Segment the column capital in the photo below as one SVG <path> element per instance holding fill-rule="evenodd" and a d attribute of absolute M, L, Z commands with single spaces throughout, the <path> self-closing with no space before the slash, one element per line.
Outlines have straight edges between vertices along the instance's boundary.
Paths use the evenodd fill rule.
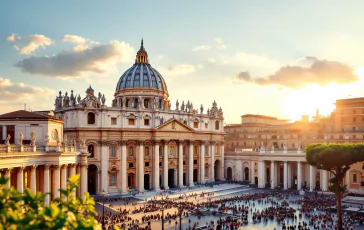
<path fill-rule="evenodd" d="M 209 141 L 210 146 L 211 145 L 214 145 L 218 142 L 214 141 Z"/>
<path fill-rule="evenodd" d="M 155 145 L 159 145 L 161 142 L 161 140 L 154 140 L 151 142 Z"/>
<path fill-rule="evenodd" d="M 11 172 L 14 168 L 10 167 L 11 168 L 6 168 L 5 171 L 7 172 Z"/>
<path fill-rule="evenodd" d="M 60 169 L 60 165 L 53 165 L 52 167 L 55 169 Z"/>
<path fill-rule="evenodd" d="M 78 163 L 73 163 L 69 166 L 72 167 L 77 167 Z"/>
<path fill-rule="evenodd" d="M 137 141 L 137 145 L 139 146 L 143 146 L 145 143 L 145 141 Z"/>
<path fill-rule="evenodd" d="M 37 165 L 32 165 L 33 166 L 31 166 L 33 170 L 34 168 L 34 170 L 39 166 Z"/>
<path fill-rule="evenodd" d="M 122 146 L 126 146 L 128 141 L 129 140 L 122 140 L 118 142 L 120 143 L 119 144 Z"/>
<path fill-rule="evenodd" d="M 171 141 L 169 139 L 163 139 L 164 144 L 167 144 Z"/>
<path fill-rule="evenodd" d="M 22 171 L 26 168 L 24 166 L 20 166 L 19 168 L 18 166 L 18 171 Z"/>
<path fill-rule="evenodd" d="M 50 168 L 50 166 L 51 165 L 48 164 L 44 165 L 44 168 L 47 170 L 51 169 Z"/>
<path fill-rule="evenodd" d="M 271 159 L 271 163 L 274 163 L 276 161 L 272 160 Z"/>
<path fill-rule="evenodd" d="M 63 168 L 61 169 L 65 169 L 69 166 L 67 164 L 63 164 L 59 167 Z"/>

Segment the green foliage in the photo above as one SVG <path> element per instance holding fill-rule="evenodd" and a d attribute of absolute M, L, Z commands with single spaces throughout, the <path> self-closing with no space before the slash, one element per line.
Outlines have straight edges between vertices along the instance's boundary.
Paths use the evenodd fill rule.
<path fill-rule="evenodd" d="M 94 199 L 90 197 L 88 193 L 85 193 L 86 198 L 74 197 L 72 192 L 79 186 L 78 182 L 80 175 L 70 176 L 66 190 L 60 190 L 62 198 L 58 198 L 51 202 L 49 206 L 44 206 L 44 199 L 47 194 L 38 193 L 34 194 L 27 188 L 22 195 L 15 188 L 11 187 L 10 189 L 6 187 L 6 183 L 7 179 L 0 177 L 0 230 L 8 230 L 23 229 L 27 230 L 50 229 L 91 229 L 101 229 L 101 227 L 91 213 L 96 214 L 95 207 L 95 203 Z"/>
<path fill-rule="evenodd" d="M 351 165 L 355 163 L 364 161 L 364 143 L 344 144 L 338 144 L 334 143 L 332 144 L 312 144 L 307 146 L 305 150 L 306 154 L 306 159 L 309 164 L 316 167 L 316 168 L 325 170 L 330 172 L 334 175 L 330 179 L 331 184 L 329 187 L 329 191 L 333 192 L 336 195 L 337 201 L 338 229 L 341 230 L 342 228 L 342 218 L 341 201 L 343 193 L 345 193 L 347 189 L 347 185 L 342 185 L 341 182 L 345 176 L 346 172 L 349 170 Z"/>

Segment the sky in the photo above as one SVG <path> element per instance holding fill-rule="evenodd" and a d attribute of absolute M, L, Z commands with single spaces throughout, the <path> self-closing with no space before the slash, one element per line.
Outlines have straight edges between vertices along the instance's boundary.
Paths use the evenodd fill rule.
<path fill-rule="evenodd" d="M 363 1 L 316 0 L 296 1 L 283 0 L 271 1 L 256 0 L 252 1 L 117 1 L 14 1 L 0 1 L 0 113 L 23 109 L 25 104 L 33 110 L 54 110 L 54 101 L 59 91 L 78 94 L 83 98 L 89 85 L 106 96 L 106 104 L 110 106 L 118 79 L 133 63 L 143 37 L 150 64 L 162 74 L 166 82 L 173 110 L 176 101 L 191 101 L 198 109 L 202 103 L 206 111 L 214 101 L 224 110 L 225 124 L 240 123 L 240 116 L 244 114 L 259 114 L 294 120 L 300 119 L 301 115 L 314 115 L 316 107 L 325 116 L 335 109 L 335 99 L 364 97 L 364 56 Z"/>

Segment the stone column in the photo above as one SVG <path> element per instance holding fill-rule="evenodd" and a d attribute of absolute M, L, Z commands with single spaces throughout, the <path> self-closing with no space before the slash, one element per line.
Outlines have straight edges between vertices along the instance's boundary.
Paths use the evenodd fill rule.
<path fill-rule="evenodd" d="M 309 178 L 310 182 L 309 187 L 310 185 L 310 191 L 313 191 L 315 187 L 314 178 L 315 174 L 314 176 L 314 167 L 310 165 L 309 168 Z"/>
<path fill-rule="evenodd" d="M 8 126 L 4 125 L 2 127 L 2 134 L 3 140 L 5 140 L 7 136 L 7 127 Z"/>
<path fill-rule="evenodd" d="M 183 183 L 183 142 L 181 139 L 179 142 L 178 159 L 178 187 L 180 187 L 180 188 L 184 186 Z"/>
<path fill-rule="evenodd" d="M 127 176 L 127 151 L 126 146 L 127 142 L 126 141 L 122 141 L 121 144 L 121 192 L 122 194 L 126 194 L 128 193 L 127 184 L 128 183 Z"/>
<path fill-rule="evenodd" d="M 163 185 L 164 189 L 169 189 L 168 184 L 168 142 L 169 142 L 168 140 L 164 140 L 164 144 L 163 159 Z"/>
<path fill-rule="evenodd" d="M 177 173 L 177 169 L 173 169 L 173 174 L 174 178 L 173 183 L 174 187 L 177 187 L 177 179 L 178 181 Z"/>
<path fill-rule="evenodd" d="M 288 187 L 288 176 L 287 178 L 288 174 L 287 161 L 284 161 L 284 189 L 286 190 Z"/>
<path fill-rule="evenodd" d="M 61 189 L 65 190 L 67 186 L 67 165 L 62 165 L 61 168 L 61 178 L 60 185 Z"/>
<path fill-rule="evenodd" d="M 44 202 L 44 203 L 47 207 L 50 203 L 50 174 L 49 170 L 50 166 L 49 165 L 45 165 L 44 168 L 44 181 L 43 186 L 44 190 L 43 193 L 46 194 Z"/>
<path fill-rule="evenodd" d="M 11 172 L 13 168 L 8 168 L 7 170 L 6 168 L 5 176 L 8 180 L 7 179 L 6 186 L 8 188 L 12 187 L 11 186 Z"/>
<path fill-rule="evenodd" d="M 203 141 L 201 144 L 200 161 L 200 183 L 205 183 L 205 144 Z"/>
<path fill-rule="evenodd" d="M 24 191 L 24 181 L 23 177 L 24 179 L 23 175 L 24 167 L 19 167 L 17 173 L 17 190 L 21 193 L 25 192 Z"/>
<path fill-rule="evenodd" d="M 251 175 L 250 173 L 251 179 L 251 184 L 255 184 L 255 174 L 254 176 L 255 170 L 255 162 L 253 161 L 251 161 Z"/>
<path fill-rule="evenodd" d="M 193 177 L 193 142 L 191 141 L 189 141 L 189 145 L 188 158 L 188 185 L 189 187 L 193 187 L 194 186 Z"/>
<path fill-rule="evenodd" d="M 153 186 L 155 191 L 159 191 L 160 189 L 160 181 L 159 164 L 159 145 L 160 141 L 155 141 L 154 144 L 154 159 L 153 157 L 154 163 L 153 168 L 154 172 L 153 174 L 154 178 L 153 183 L 154 181 L 154 186 Z"/>
<path fill-rule="evenodd" d="M 288 179 L 288 188 L 292 188 L 292 169 L 291 171 L 292 167 L 291 168 L 292 164 L 290 161 L 287 166 L 288 166 L 288 171 L 287 169 L 288 173 L 287 175 Z"/>
<path fill-rule="evenodd" d="M 214 172 L 215 166 L 214 168 L 215 162 L 214 156 L 215 154 L 215 142 L 211 142 L 210 144 L 211 148 L 211 154 L 210 158 L 211 162 L 210 175 L 210 182 L 216 181 L 215 180 L 214 176 Z"/>
<path fill-rule="evenodd" d="M 221 142 L 221 167 L 220 178 L 218 179 L 223 180 L 225 180 L 225 170 L 224 159 L 225 161 L 224 156 L 224 146 L 225 142 Z"/>
<path fill-rule="evenodd" d="M 270 171 L 271 175 L 270 174 L 271 179 L 270 184 L 271 182 L 271 189 L 274 189 L 275 187 L 275 173 L 274 175 L 275 169 L 275 165 L 274 161 L 271 161 Z"/>
<path fill-rule="evenodd" d="M 105 143 L 100 143 L 103 145 L 99 147 L 100 149 L 101 162 L 101 191 L 104 190 L 106 194 L 107 193 L 108 193 L 109 178 L 108 171 L 109 158 L 108 147 Z M 83 195 L 82 192 L 81 194 Z"/>
<path fill-rule="evenodd" d="M 37 190 L 36 192 L 36 171 L 37 165 L 33 165 L 31 168 L 31 179 L 30 179 L 31 181 L 30 188 L 33 193 L 36 194 Z"/>
<path fill-rule="evenodd" d="M 53 181 L 54 185 L 53 194 L 53 199 L 61 197 L 60 196 L 60 191 L 59 193 L 60 185 L 60 166 L 58 165 L 54 165 L 53 176 L 54 176 Z M 82 176 L 81 174 L 81 178 L 82 180 Z"/>
<path fill-rule="evenodd" d="M 79 196 L 83 199 L 85 199 L 85 192 L 87 192 L 87 165 L 83 164 L 81 164 L 80 173 L 81 175 L 80 190 L 81 195 Z"/>
<path fill-rule="evenodd" d="M 70 174 L 71 176 L 76 175 L 76 170 L 77 164 L 72 164 L 71 167 Z M 76 189 L 74 189 L 73 192 L 73 196 L 77 197 L 76 196 Z"/>
<path fill-rule="evenodd" d="M 322 184 L 321 182 L 322 186 L 322 190 L 324 191 L 327 191 L 328 189 L 328 171 L 324 170 L 322 170 Z"/>
<path fill-rule="evenodd" d="M 144 186 L 144 142 L 140 141 L 138 143 L 139 147 L 139 151 L 137 153 L 137 160 L 136 158 L 137 164 L 137 172 L 138 182 L 137 189 L 139 192 L 143 192 L 145 191 Z"/>
<path fill-rule="evenodd" d="M 258 162 L 258 186 L 259 188 L 263 188 L 264 186 L 263 170 L 263 162 L 264 161 L 260 160 Z"/>
<path fill-rule="evenodd" d="M 297 164 L 297 190 L 299 190 L 299 192 L 302 188 L 302 167 L 301 162 L 298 161 Z"/>

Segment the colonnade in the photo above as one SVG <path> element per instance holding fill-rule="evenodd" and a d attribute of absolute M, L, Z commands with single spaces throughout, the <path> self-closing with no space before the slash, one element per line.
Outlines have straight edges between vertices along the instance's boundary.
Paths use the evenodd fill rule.
<path fill-rule="evenodd" d="M 223 163 L 224 151 L 224 146 L 214 141 L 171 140 L 163 139 L 165 140 L 152 140 L 150 144 L 146 145 L 146 141 L 122 141 L 118 142 L 118 148 L 120 152 L 117 164 L 119 165 L 117 172 L 117 185 L 113 186 L 110 185 L 110 177 L 109 173 L 111 160 L 108 153 L 108 147 L 116 145 L 112 143 L 101 142 L 101 169 L 101 175 L 100 186 L 95 193 L 99 193 L 104 190 L 108 193 L 114 189 L 122 194 L 128 193 L 128 174 L 131 170 L 135 171 L 135 189 L 141 192 L 145 192 L 145 174 L 149 174 L 151 183 L 150 189 L 157 191 L 161 189 L 169 189 L 170 176 L 168 172 L 171 169 L 175 170 L 173 173 L 173 186 L 181 188 L 186 186 L 193 187 L 195 181 L 199 183 L 205 183 L 207 179 L 210 182 L 215 181 L 215 159 L 219 159 L 218 171 L 216 180 L 224 180 L 224 167 Z M 134 156 L 130 156 L 129 150 L 130 146 L 135 146 Z M 150 147 L 148 156 L 145 155 L 145 146 Z M 135 167 L 132 168 L 128 166 L 135 161 Z M 174 147 L 173 152 L 169 147 L 171 143 Z M 88 164 L 92 164 L 91 159 Z M 196 169 L 197 170 L 197 181 L 196 178 Z M 216 150 L 215 146 L 220 148 Z"/>
<path fill-rule="evenodd" d="M 80 174 L 80 185 L 76 192 L 74 190 L 74 195 L 85 197 L 84 194 L 87 190 L 87 164 L 82 164 L 75 163 L 73 164 L 68 164 L 52 165 L 48 164 L 42 165 L 35 165 L 27 166 L 4 168 L 2 170 L 2 175 L 9 179 L 6 185 L 7 187 L 14 186 L 19 192 L 23 193 L 24 189 L 28 188 L 34 193 L 38 192 L 42 192 L 49 195 L 45 197 L 45 204 L 48 205 L 51 199 L 54 199 L 60 197 L 60 193 L 59 189 L 66 189 L 67 183 L 68 178 L 72 175 Z"/>
<path fill-rule="evenodd" d="M 313 191 L 318 185 L 321 190 L 326 191 L 328 190 L 329 180 L 329 175 L 328 171 L 323 170 L 319 170 L 303 161 L 273 161 L 275 160 L 268 161 L 262 160 L 258 160 L 258 187 L 262 188 L 268 186 L 273 189 L 280 186 L 284 189 L 295 188 L 298 190 L 305 188 Z M 281 179 L 283 176 L 283 182 Z M 283 165 L 283 170 L 281 169 Z"/>

